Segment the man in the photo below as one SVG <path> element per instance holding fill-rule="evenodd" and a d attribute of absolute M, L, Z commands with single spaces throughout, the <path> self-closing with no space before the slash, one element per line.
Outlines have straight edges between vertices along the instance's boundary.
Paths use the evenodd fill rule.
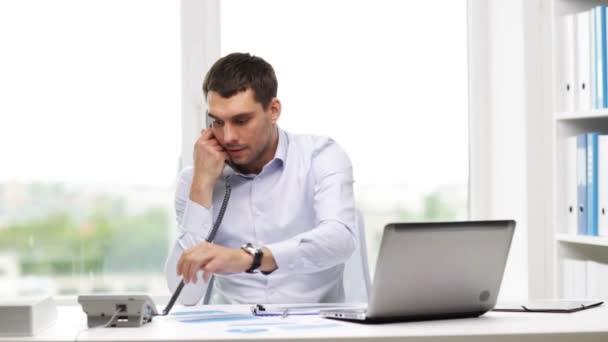
<path fill-rule="evenodd" d="M 233 53 L 218 60 L 207 73 L 203 86 L 211 126 L 203 130 L 194 147 L 194 166 L 183 170 L 179 178 L 175 199 L 178 228 L 177 240 L 167 260 L 166 273 L 170 289 L 174 291 L 182 277 L 186 284 L 178 300 L 184 304 L 197 304 L 204 294 L 209 276 L 216 275 L 211 303 L 303 303 L 344 301 L 342 275 L 345 262 L 353 252 L 357 243 L 354 227 L 355 217 L 352 168 L 349 158 L 333 140 L 325 137 L 291 134 L 280 129 L 277 124 L 281 111 L 281 104 L 277 97 L 277 80 L 272 66 L 261 58 L 247 54 Z M 229 183 L 232 190 L 225 214 L 212 244 L 205 241 L 217 217 L 225 192 L 225 182 Z"/>

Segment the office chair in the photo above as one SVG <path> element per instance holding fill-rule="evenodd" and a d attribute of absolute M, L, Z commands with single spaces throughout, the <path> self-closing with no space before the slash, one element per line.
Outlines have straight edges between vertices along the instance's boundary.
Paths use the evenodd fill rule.
<path fill-rule="evenodd" d="M 363 303 L 368 301 L 369 293 L 371 286 L 371 280 L 368 262 L 364 217 L 359 209 L 356 209 L 355 224 L 355 232 L 357 235 L 359 243 L 352 255 L 345 264 L 343 279 L 343 283 L 345 294 L 345 302 L 350 303 Z"/>
<path fill-rule="evenodd" d="M 359 209 L 356 209 L 355 224 L 355 231 L 359 243 L 352 255 L 345 264 L 343 276 L 343 284 L 345 295 L 345 302 L 350 303 L 364 303 L 368 301 L 369 292 L 371 288 L 371 279 L 369 269 L 366 241 L 364 217 Z M 202 304 L 209 304 L 211 298 L 214 285 L 214 276 L 211 276 L 208 287 L 203 299 Z"/>

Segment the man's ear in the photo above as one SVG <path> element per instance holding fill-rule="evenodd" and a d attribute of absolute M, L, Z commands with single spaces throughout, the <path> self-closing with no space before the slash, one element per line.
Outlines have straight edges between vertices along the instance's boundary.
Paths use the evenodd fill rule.
<path fill-rule="evenodd" d="M 269 104 L 270 117 L 273 124 L 276 124 L 280 116 L 281 112 L 281 104 L 278 98 L 274 97 Z"/>

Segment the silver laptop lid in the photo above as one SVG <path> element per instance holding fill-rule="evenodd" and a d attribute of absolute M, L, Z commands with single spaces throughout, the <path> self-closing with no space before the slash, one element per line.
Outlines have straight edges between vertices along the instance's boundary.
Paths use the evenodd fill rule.
<path fill-rule="evenodd" d="M 391 223 L 385 227 L 380 249 L 367 313 L 367 317 L 395 317 L 413 315 L 445 314 L 463 312 L 485 312 L 495 306 L 516 222 L 511 220 L 495 221 L 439 222 L 429 223 Z"/>

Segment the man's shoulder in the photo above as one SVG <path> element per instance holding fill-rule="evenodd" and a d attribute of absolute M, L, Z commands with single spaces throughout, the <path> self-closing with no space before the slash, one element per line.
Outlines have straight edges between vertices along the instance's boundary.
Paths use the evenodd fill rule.
<path fill-rule="evenodd" d="M 350 160 L 344 149 L 332 138 L 328 136 L 308 134 L 298 134 L 288 133 L 290 149 L 296 151 L 308 160 L 317 161 L 334 161 L 338 164 L 343 163 L 350 165 Z"/>
<path fill-rule="evenodd" d="M 328 136 L 310 134 L 288 133 L 286 132 L 288 136 L 289 140 L 290 148 L 295 148 L 304 151 L 310 152 L 314 152 L 320 149 L 325 148 L 332 145 L 337 145 L 334 139 Z"/>

